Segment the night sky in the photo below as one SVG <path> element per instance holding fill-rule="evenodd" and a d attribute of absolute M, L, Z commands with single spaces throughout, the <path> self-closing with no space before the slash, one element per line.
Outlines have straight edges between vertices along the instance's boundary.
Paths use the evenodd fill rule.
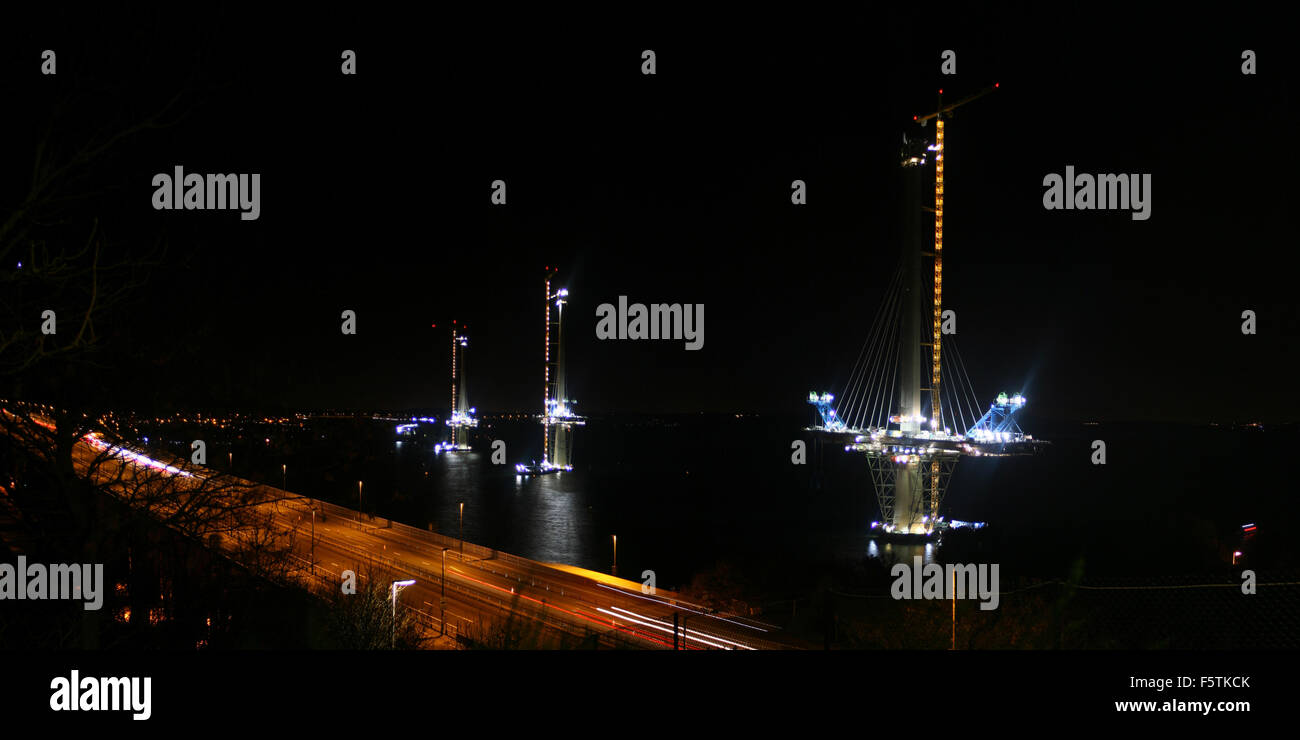
<path fill-rule="evenodd" d="M 898 150 L 913 115 L 931 112 L 941 87 L 949 100 L 998 81 L 999 91 L 961 109 L 948 126 L 944 304 L 958 312 L 958 344 L 984 403 L 999 391 L 1024 390 L 1038 416 L 1071 420 L 1295 421 L 1300 403 L 1285 387 L 1296 364 L 1300 317 L 1294 297 L 1295 105 L 1293 48 L 1273 40 L 1266 17 L 1241 29 L 1175 36 L 1163 22 L 1132 19 L 1094 30 L 1071 15 L 1027 17 L 1003 8 L 936 25 L 931 15 L 792 13 L 718 17 L 646 8 L 643 16 L 436 12 L 361 23 L 338 17 L 269 21 L 226 8 L 195 19 L 151 11 L 57 15 L 4 43 L 3 198 L 6 213 L 25 190 L 37 136 L 48 130 L 64 143 L 141 118 L 179 93 L 181 120 L 134 136 L 87 168 L 67 217 L 75 225 L 97 216 L 114 249 L 129 259 L 162 238 L 168 253 L 107 331 L 114 401 L 142 408 L 432 408 L 448 404 L 448 325 L 454 317 L 471 328 L 471 397 L 481 411 L 540 411 L 543 265 L 558 265 L 572 301 L 566 308 L 570 392 L 583 412 L 801 411 L 808 390 L 838 389 L 845 381 L 896 263 L 901 222 Z M 261 218 L 247 223 L 232 211 L 154 211 L 150 178 L 179 164 L 189 172 L 258 172 L 262 175 Z M 595 338 L 595 307 L 624 294 L 631 302 L 705 303 L 705 349 L 688 353 L 681 341 L 601 342 Z M 1042 178 L 1068 166 L 1090 173 L 1152 173 L 1152 217 L 1134 222 L 1126 211 L 1045 211 Z M 45 47 L 59 52 L 56 77 L 37 73 Z M 341 50 L 357 51 L 357 76 L 339 74 Z M 1259 74 L 1240 74 L 1242 49 L 1257 51 Z M 942 50 L 957 51 L 957 76 L 939 74 Z M 343 309 L 358 312 L 358 335 L 340 334 Z M 1241 335 L 1242 310 L 1257 311 L 1258 335 Z M 807 182 L 808 205 L 789 203 L 793 179 Z M 508 205 L 492 206 L 490 182 L 507 182 Z M 657 75 L 641 75 L 641 50 L 657 52 Z"/>

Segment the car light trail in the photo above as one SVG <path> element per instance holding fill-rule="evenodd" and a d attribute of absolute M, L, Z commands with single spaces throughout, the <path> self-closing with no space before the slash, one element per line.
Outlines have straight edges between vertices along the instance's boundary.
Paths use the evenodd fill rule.
<path fill-rule="evenodd" d="M 111 454 L 136 463 L 184 477 L 193 477 L 190 473 L 149 457 L 143 454 L 119 447 L 112 446 L 94 434 L 89 434 L 82 438 L 94 447 L 107 450 Z"/>
<path fill-rule="evenodd" d="M 674 628 L 666 622 L 659 621 L 655 618 L 633 612 L 617 607 L 611 607 L 619 613 L 598 607 L 598 611 L 620 618 L 631 620 L 639 624 L 672 633 Z M 710 640 L 717 640 L 744 649 L 755 649 L 746 645 L 703 633 L 696 630 L 682 629 L 683 637 L 688 640 L 692 639 L 716 648 L 729 650 L 734 649 L 727 645 L 715 643 Z M 705 635 L 710 639 L 706 639 L 698 635 Z"/>
<path fill-rule="evenodd" d="M 612 628 L 665 646 L 669 643 L 655 636 L 640 631 L 621 627 L 613 620 L 606 621 L 550 603 L 526 595 L 473 577 L 456 568 L 452 567 L 448 570 L 466 579 L 499 591 L 528 600 L 546 607 L 560 611 L 602 626 L 608 626 Z"/>
<path fill-rule="evenodd" d="M 597 611 L 632 622 L 636 624 L 661 630 L 665 632 L 672 633 L 673 629 L 650 621 L 643 621 L 639 619 L 621 614 L 617 614 L 609 610 L 597 607 Z M 709 645 L 714 648 L 731 650 L 731 648 L 696 637 L 696 641 Z M 687 640 L 692 638 L 688 635 L 683 635 L 683 638 Z"/>
<path fill-rule="evenodd" d="M 710 639 L 725 643 L 741 649 L 754 650 L 754 648 L 745 644 L 714 635 L 709 633 L 683 628 L 683 633 L 694 633 L 697 635 L 705 635 Z M 643 615 L 618 607 L 610 607 L 619 612 L 633 615 L 639 618 L 668 626 L 668 622 L 659 618 Z"/>
<path fill-rule="evenodd" d="M 767 632 L 768 630 L 755 626 L 717 615 L 683 606 L 679 604 L 635 594 L 626 591 L 601 584 L 593 584 L 599 586 L 623 595 L 650 601 L 654 603 L 706 616 L 733 624 L 762 632 Z M 771 624 L 765 626 L 774 628 Z"/>

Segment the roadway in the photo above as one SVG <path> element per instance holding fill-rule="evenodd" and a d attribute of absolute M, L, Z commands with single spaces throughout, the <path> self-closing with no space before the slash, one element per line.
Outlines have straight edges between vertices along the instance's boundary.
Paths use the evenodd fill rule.
<path fill-rule="evenodd" d="M 115 447 L 88 435 L 74 448 L 74 465 L 83 476 L 93 469 L 99 479 L 121 489 L 145 470 L 154 484 L 169 488 L 171 496 L 149 503 L 162 520 L 193 504 L 190 494 L 209 483 L 223 488 L 220 495 L 247 501 L 254 519 L 289 549 L 288 573 L 305 585 L 340 584 L 345 570 L 353 570 L 362 581 L 372 573 L 396 580 L 413 578 L 417 583 L 399 592 L 398 607 L 409 610 L 441 646 L 449 646 L 451 634 L 502 645 L 489 638 L 508 623 L 537 630 L 539 640 L 528 647 L 554 644 L 558 634 L 568 635 L 570 643 L 584 638 L 604 647 L 672 649 L 674 644 L 673 614 L 679 618 L 678 643 L 682 649 L 777 649 L 799 647 L 800 643 L 775 627 L 744 616 L 713 612 L 662 589 L 643 594 L 642 584 L 570 566 L 534 561 L 382 519 L 369 519 L 350 509 L 224 474 L 134 446 Z M 267 534 L 235 529 L 223 534 L 223 550 L 238 553 L 240 542 Z M 49 420 L 33 414 L 36 424 L 50 428 Z"/>

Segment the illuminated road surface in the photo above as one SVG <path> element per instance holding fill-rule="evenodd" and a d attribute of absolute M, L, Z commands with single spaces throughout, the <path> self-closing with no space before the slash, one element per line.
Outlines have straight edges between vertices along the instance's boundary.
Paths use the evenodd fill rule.
<path fill-rule="evenodd" d="M 206 480 L 234 482 L 241 492 L 253 491 L 256 509 L 272 522 L 271 528 L 287 539 L 292 532 L 293 565 L 299 578 L 312 579 L 312 508 L 316 508 L 314 557 L 316 578 L 335 582 L 349 569 L 364 577 L 368 564 L 384 577 L 416 579 L 416 584 L 399 592 L 399 606 L 418 611 L 426 628 L 439 635 L 444 614 L 447 634 L 482 635 L 493 624 L 500 625 L 507 615 L 579 638 L 598 633 L 601 645 L 666 649 L 674 647 L 673 614 L 679 617 L 678 640 L 682 649 L 775 649 L 795 647 L 798 643 L 772 626 L 740 616 L 710 613 L 661 589 L 654 594 L 641 593 L 641 584 L 569 566 L 544 564 L 465 543 L 462 557 L 457 540 L 379 519 L 361 519 L 357 512 L 177 461 L 169 462 L 146 456 L 142 450 L 113 448 L 98 439 L 84 438 L 74 451 L 74 463 L 84 476 L 97 456 L 101 475 L 129 476 L 142 468 L 159 477 L 171 477 L 179 499 L 188 488 L 197 488 Z M 445 614 L 441 602 L 444 547 L 446 551 L 446 593 Z M 49 427 L 49 420 L 34 416 L 35 423 Z"/>

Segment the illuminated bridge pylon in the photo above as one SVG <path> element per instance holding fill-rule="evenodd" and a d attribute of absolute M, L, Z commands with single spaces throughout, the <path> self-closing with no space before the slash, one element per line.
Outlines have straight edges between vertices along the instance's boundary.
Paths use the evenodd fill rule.
<path fill-rule="evenodd" d="M 566 374 L 563 309 L 568 302 L 569 289 L 562 288 L 552 291 L 552 282 L 558 271 L 548 266 L 545 273 L 545 314 L 544 392 L 542 422 L 543 439 L 542 460 L 538 463 L 516 465 L 516 471 L 519 476 L 566 472 L 573 470 L 574 427 L 585 425 L 585 419 L 576 413 L 574 400 L 568 397 Z"/>
<path fill-rule="evenodd" d="M 451 414 L 446 423 L 450 429 L 450 438 L 448 442 L 438 445 L 438 451 L 467 451 L 471 449 L 470 432 L 478 426 L 478 419 L 474 416 L 476 409 L 469 405 L 467 374 L 468 344 L 469 344 L 467 327 L 453 320 L 451 330 Z"/>
<path fill-rule="evenodd" d="M 1013 418 L 1025 402 L 1019 393 L 1014 404 L 1004 394 L 982 418 L 976 396 L 953 335 L 943 333 L 944 161 L 946 157 L 945 122 L 955 108 L 993 91 L 996 85 L 947 106 L 940 100 L 937 112 L 913 118 L 922 126 L 935 119 L 933 141 L 917 132 L 905 137 L 900 157 L 903 191 L 903 238 L 900 259 L 847 384 L 839 395 L 811 392 L 807 401 L 816 408 L 820 420 L 811 430 L 844 438 L 846 450 L 863 453 L 868 460 L 882 521 L 875 523 L 890 534 L 927 535 L 950 526 L 942 514 L 943 499 L 957 462 L 964 456 L 1027 454 L 1034 450 L 1034 441 L 1021 433 Z M 933 208 L 926 203 L 932 185 Z"/>

